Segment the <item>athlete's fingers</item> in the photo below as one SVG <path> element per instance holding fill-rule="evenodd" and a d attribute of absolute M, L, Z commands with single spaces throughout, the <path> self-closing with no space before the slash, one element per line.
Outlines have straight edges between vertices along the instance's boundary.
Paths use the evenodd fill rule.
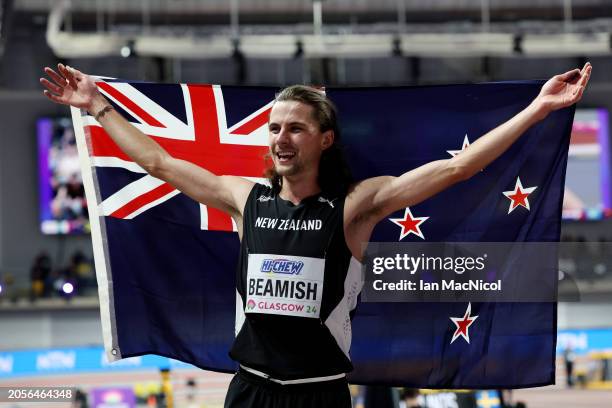
<path fill-rule="evenodd" d="M 68 68 L 62 64 L 58 64 L 58 68 L 63 76 L 68 80 L 68 82 L 72 88 L 76 90 L 77 88 L 77 84 L 75 80 L 73 75 Z"/>
<path fill-rule="evenodd" d="M 590 77 L 592 69 L 592 66 L 588 63 L 587 62 L 588 65 L 585 64 L 585 66 L 582 73 L 582 76 L 579 82 L 578 82 L 581 86 L 585 87 Z"/>
<path fill-rule="evenodd" d="M 69 67 L 66 67 L 66 71 L 67 75 L 66 76 L 69 82 L 73 88 L 74 89 L 76 90 L 78 85 L 77 86 L 77 81 L 74 74 L 73 70 Z"/>
<path fill-rule="evenodd" d="M 588 62 L 584 67 L 582 75 L 579 81 L 575 84 L 575 88 L 572 92 L 571 99 L 573 104 L 574 103 L 578 102 L 581 98 L 583 94 L 589 79 L 592 68 Z"/>
<path fill-rule="evenodd" d="M 69 66 L 68 67 L 68 68 L 73 74 L 77 82 L 83 79 L 85 75 L 80 71 L 73 67 Z"/>
<path fill-rule="evenodd" d="M 558 79 L 564 82 L 566 82 L 570 81 L 576 77 L 580 74 L 580 69 L 577 68 L 570 71 L 568 71 L 562 74 L 557 75 Z"/>
<path fill-rule="evenodd" d="M 586 62 L 581 71 L 581 74 L 588 72 L 586 71 L 593 67 L 592 66 L 590 63 L 591 62 Z"/>
<path fill-rule="evenodd" d="M 50 91 L 46 90 L 42 92 L 44 93 L 44 95 L 52 101 L 58 103 L 62 104 L 66 104 L 61 98 L 51 93 Z"/>
<path fill-rule="evenodd" d="M 583 67 L 581 70 L 579 70 L 578 74 L 572 75 L 570 77 L 567 81 L 568 82 L 579 84 L 583 83 L 585 79 L 587 79 L 591 69 L 591 65 L 588 61 Z"/>
<path fill-rule="evenodd" d="M 44 78 L 40 78 L 40 83 L 51 92 L 55 94 L 61 95 L 62 93 L 62 88 L 52 83 L 46 79 Z"/>
<path fill-rule="evenodd" d="M 55 83 L 61 87 L 65 87 L 67 84 L 67 80 L 55 71 L 49 67 L 45 67 L 44 71 Z"/>
<path fill-rule="evenodd" d="M 573 99 L 574 99 L 574 103 L 578 102 L 581 98 L 586 87 L 582 86 L 580 87 L 579 87 Z"/>

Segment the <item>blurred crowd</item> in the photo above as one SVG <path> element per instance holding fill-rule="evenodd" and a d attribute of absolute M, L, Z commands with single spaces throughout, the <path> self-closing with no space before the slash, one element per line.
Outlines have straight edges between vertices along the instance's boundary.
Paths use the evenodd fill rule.
<path fill-rule="evenodd" d="M 62 297 L 68 299 L 74 296 L 95 296 L 97 292 L 97 284 L 92 260 L 81 251 L 77 249 L 69 258 L 68 262 L 55 264 L 48 252 L 42 251 L 33 259 L 29 275 L 29 286 L 17 285 L 12 274 L 6 273 L 0 276 L 0 296 L 13 302 L 26 297 L 33 302 L 39 299 L 46 298 Z"/>
<path fill-rule="evenodd" d="M 565 235 L 561 237 L 561 242 L 559 248 L 559 269 L 565 273 L 570 275 L 576 280 L 594 281 L 602 279 L 612 279 L 612 237 L 607 237 L 601 236 L 595 241 L 589 241 L 583 236 Z"/>
<path fill-rule="evenodd" d="M 75 137 L 70 121 L 66 120 L 61 127 L 59 126 L 54 133 L 52 146 L 49 150 L 49 166 L 52 171 L 52 176 L 49 181 L 51 185 L 53 193 L 53 198 L 51 204 L 52 213 L 55 219 L 68 219 L 87 218 L 86 203 Z"/>

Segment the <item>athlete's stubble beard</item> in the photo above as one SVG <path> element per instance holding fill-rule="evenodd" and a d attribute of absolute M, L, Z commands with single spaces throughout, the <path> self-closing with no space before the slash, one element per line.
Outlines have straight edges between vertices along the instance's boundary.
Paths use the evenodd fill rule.
<path fill-rule="evenodd" d="M 283 177 L 283 176 L 290 177 L 297 175 L 302 172 L 303 172 L 306 167 L 304 162 L 304 158 L 296 153 L 291 164 L 285 165 L 279 163 L 280 158 L 276 155 L 278 150 L 283 150 L 276 147 L 270 147 L 270 154 L 272 158 L 275 172 L 280 176 Z M 294 151 L 294 148 L 290 149 Z"/>
<path fill-rule="evenodd" d="M 304 166 L 301 160 L 296 157 L 295 162 L 289 166 L 280 165 L 275 162 L 274 164 L 276 173 L 281 177 L 286 176 L 290 177 L 298 174 L 304 170 Z"/>

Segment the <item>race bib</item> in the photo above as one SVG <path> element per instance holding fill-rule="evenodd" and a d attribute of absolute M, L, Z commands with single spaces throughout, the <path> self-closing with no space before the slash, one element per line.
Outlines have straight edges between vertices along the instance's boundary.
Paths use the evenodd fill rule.
<path fill-rule="evenodd" d="M 265 254 L 249 254 L 248 262 L 245 313 L 258 313 L 315 318 L 319 318 L 323 286 L 325 259 L 319 258 Z"/>

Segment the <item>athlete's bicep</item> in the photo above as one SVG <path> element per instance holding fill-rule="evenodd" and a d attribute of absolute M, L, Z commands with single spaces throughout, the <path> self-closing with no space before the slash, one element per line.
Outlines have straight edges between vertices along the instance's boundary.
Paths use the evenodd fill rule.
<path fill-rule="evenodd" d="M 392 181 L 395 178 L 391 176 L 381 176 L 367 179 L 357 182 L 350 187 L 346 198 L 344 210 L 344 221 L 345 225 L 363 222 L 366 218 L 370 218 L 381 211 L 380 204 L 376 202 L 377 195 L 384 186 Z"/>
<path fill-rule="evenodd" d="M 368 242 L 374 227 L 380 217 L 382 209 L 375 204 L 374 199 L 376 194 L 384 184 L 391 182 L 393 176 L 381 176 L 360 181 L 354 184 L 350 187 L 345 201 L 343 218 L 344 220 L 344 230 L 346 243 L 352 254 L 357 260 L 361 261 L 362 257 L 363 243 Z"/>
<path fill-rule="evenodd" d="M 388 215 L 398 210 L 421 202 L 462 179 L 461 173 L 452 167 L 449 160 L 436 160 L 406 172 L 399 177 L 389 176 L 384 176 L 367 179 L 354 185 L 347 196 L 345 207 L 345 233 L 347 237 L 347 243 L 353 252 L 359 254 L 363 243 L 368 241 L 375 225 Z"/>
<path fill-rule="evenodd" d="M 353 191 L 347 196 L 347 202 L 348 220 L 359 219 L 366 217 L 372 218 L 375 223 L 389 214 L 401 209 L 421 202 L 463 179 L 461 171 L 452 166 L 450 160 L 436 160 L 408 171 L 398 177 L 390 176 L 377 177 L 364 180 L 356 184 Z"/>
<path fill-rule="evenodd" d="M 382 184 L 375 194 L 373 198 L 374 205 L 381 209 L 380 216 L 382 218 L 394 212 L 409 206 L 417 204 L 427 199 L 444 190 L 450 186 L 464 179 L 461 169 L 455 167 L 449 159 L 443 159 L 430 162 L 408 171 L 398 177 L 394 177 L 387 183 Z"/>

